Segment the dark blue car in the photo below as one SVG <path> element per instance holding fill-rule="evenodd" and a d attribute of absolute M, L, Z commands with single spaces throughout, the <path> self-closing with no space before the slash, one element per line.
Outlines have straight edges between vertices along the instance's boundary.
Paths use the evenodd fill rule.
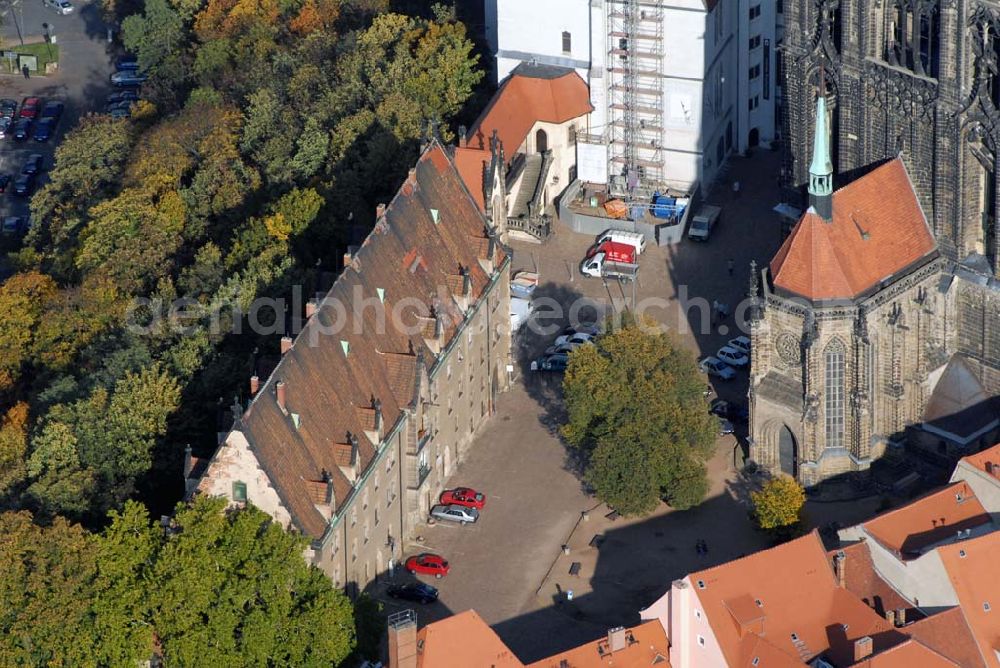
<path fill-rule="evenodd" d="M 55 124 L 55 118 L 46 117 L 41 119 L 35 126 L 33 134 L 33 139 L 38 142 L 44 142 L 49 140 L 54 132 Z"/>

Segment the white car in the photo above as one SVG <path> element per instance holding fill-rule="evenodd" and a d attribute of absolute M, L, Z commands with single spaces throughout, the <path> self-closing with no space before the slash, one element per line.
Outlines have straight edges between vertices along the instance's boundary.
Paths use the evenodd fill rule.
<path fill-rule="evenodd" d="M 724 346 L 718 350 L 716 357 L 723 362 L 731 366 L 736 367 L 746 366 L 750 361 L 748 355 L 734 348 L 728 346 Z"/>
<path fill-rule="evenodd" d="M 708 356 L 699 362 L 699 368 L 707 374 L 716 376 L 724 380 L 732 380 L 736 375 L 734 369 L 718 359 L 712 356 Z"/>
<path fill-rule="evenodd" d="M 471 522 L 473 523 L 477 521 L 479 517 L 479 513 L 477 509 L 454 504 L 450 505 L 434 505 L 430 513 L 431 517 L 440 520 L 445 520 L 459 522 L 464 525 Z"/>
<path fill-rule="evenodd" d="M 582 332 L 578 332 L 571 334 L 565 334 L 560 336 L 555 339 L 554 344 L 557 346 L 565 344 L 583 345 L 592 343 L 594 336 L 588 333 Z"/>
<path fill-rule="evenodd" d="M 71 14 L 74 10 L 73 5 L 67 0 L 43 0 L 44 5 L 62 15 L 66 15 Z"/>
<path fill-rule="evenodd" d="M 739 336 L 728 341 L 727 345 L 730 347 L 749 355 L 751 344 L 751 340 L 746 336 Z"/>

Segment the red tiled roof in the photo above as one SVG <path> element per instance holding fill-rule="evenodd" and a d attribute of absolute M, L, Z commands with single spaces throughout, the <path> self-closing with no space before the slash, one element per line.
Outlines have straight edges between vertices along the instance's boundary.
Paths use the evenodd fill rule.
<path fill-rule="evenodd" d="M 959 665 L 917 641 L 911 639 L 872 656 L 859 662 L 852 664 L 852 668 L 959 668 Z"/>
<path fill-rule="evenodd" d="M 474 610 L 468 610 L 428 625 L 418 631 L 418 668 L 482 667 L 501 668 L 523 668 L 523 664 Z"/>
<path fill-rule="evenodd" d="M 467 136 L 469 147 L 488 149 L 491 135 L 496 130 L 508 157 L 512 156 L 523 143 L 534 124 L 538 122 L 562 123 L 589 113 L 594 109 L 590 103 L 588 86 L 574 70 L 567 70 L 559 76 L 550 76 L 552 68 L 546 68 L 546 76 L 531 76 L 536 69 L 522 64 L 503 83 Z"/>
<path fill-rule="evenodd" d="M 626 668 L 654 667 L 661 668 L 670 668 L 669 659 L 669 642 L 661 624 L 658 620 L 653 620 L 626 630 L 626 647 L 611 653 L 608 648 L 608 641 L 606 637 L 577 647 L 530 664 L 527 668 L 561 668 L 566 665 L 575 668 L 603 668 L 611 666 Z"/>
<path fill-rule="evenodd" d="M 954 607 L 908 625 L 903 629 L 906 633 L 926 646 L 949 658 L 963 668 L 985 668 L 986 664 L 981 654 L 975 638 L 961 607 Z M 906 668 L 918 668 L 918 664 L 911 664 Z"/>
<path fill-rule="evenodd" d="M 865 542 L 859 542 L 841 549 L 828 552 L 828 559 L 832 560 L 838 552 L 843 552 L 845 559 L 844 568 L 846 589 L 862 600 L 867 605 L 873 608 L 877 614 L 884 616 L 887 610 L 910 609 L 912 604 L 904 598 L 876 572 L 868 546 Z"/>
<path fill-rule="evenodd" d="M 963 612 L 988 666 L 995 667 L 1000 666 L 997 652 L 1000 648 L 1000 552 L 1000 531 L 995 531 L 984 536 L 937 548 L 940 557 Z"/>
<path fill-rule="evenodd" d="M 321 537 L 329 520 L 316 508 L 314 494 L 305 481 L 320 479 L 323 468 L 331 473 L 337 506 L 347 501 L 354 488 L 338 467 L 350 459 L 344 445 L 349 431 L 358 438 L 358 474 L 368 468 L 376 449 L 364 434 L 371 423 L 360 409 L 371 407 L 372 396 L 381 401 L 384 428 L 389 431 L 414 398 L 420 355 L 430 364 L 434 359 L 422 335 L 405 332 L 416 319 L 413 309 L 404 309 L 403 323 L 392 322 L 393 305 L 405 301 L 427 305 L 419 315 L 430 316 L 430 304 L 459 264 L 470 269 L 472 301 L 480 299 L 491 279 L 479 262 L 481 245 L 474 239 L 485 236 L 486 222 L 443 148 L 435 142 L 421 155 L 414 171 L 414 182 L 403 185 L 352 260 L 255 397 L 238 425 L 299 530 L 312 537 Z M 445 320 L 444 341 L 450 341 L 463 317 L 458 304 L 445 290 L 439 308 Z M 277 406 L 274 386 L 279 379 L 285 383 L 287 413 Z M 352 308 L 358 298 L 384 305 L 382 314 L 376 307 Z M 419 270 L 410 271 L 405 259 L 419 263 Z M 497 244 L 497 262 L 506 261 Z"/>
<path fill-rule="evenodd" d="M 864 636 L 873 636 L 877 651 L 896 644 L 906 638 L 851 593 L 837 585 L 818 534 L 814 533 L 776 547 L 722 565 L 689 575 L 689 580 L 729 665 L 745 666 L 764 653 L 776 658 L 766 665 L 802 665 L 801 652 L 805 652 L 810 658 L 823 653 L 837 665 L 847 665 L 853 657 L 853 641 Z M 760 611 L 762 620 L 751 620 L 746 605 L 749 598 Z M 758 621 L 763 632 L 754 629 Z"/>
<path fill-rule="evenodd" d="M 770 263 L 770 270 L 775 288 L 812 300 L 851 299 L 863 294 L 883 281 L 933 255 L 936 245 L 902 160 L 898 157 L 833 193 L 833 218 L 828 223 L 811 209 L 805 213 Z"/>
<path fill-rule="evenodd" d="M 972 528 L 990 522 L 990 517 L 970 487 L 965 482 L 956 482 L 897 509 L 885 513 L 863 524 L 865 531 L 887 548 L 904 556 L 919 554 L 923 549 L 954 536 L 956 531 Z"/>
<path fill-rule="evenodd" d="M 966 462 L 970 465 L 984 472 L 987 472 L 986 464 L 991 462 L 994 466 L 994 475 L 1000 476 L 1000 444 L 995 445 L 970 456 L 963 457 L 962 460 Z"/>
<path fill-rule="evenodd" d="M 491 154 L 489 150 L 469 147 L 455 147 L 453 157 L 455 166 L 481 211 L 485 211 L 485 194 L 484 171 L 491 161 Z"/>

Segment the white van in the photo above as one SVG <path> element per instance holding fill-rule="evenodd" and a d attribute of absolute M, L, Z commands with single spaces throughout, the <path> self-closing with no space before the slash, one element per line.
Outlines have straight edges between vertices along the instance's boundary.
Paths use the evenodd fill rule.
<path fill-rule="evenodd" d="M 635 248 L 637 256 L 642 253 L 646 244 L 644 235 L 641 233 L 624 231 L 609 229 L 599 235 L 594 247 L 598 247 L 607 241 L 611 241 L 622 244 L 626 244 Z"/>

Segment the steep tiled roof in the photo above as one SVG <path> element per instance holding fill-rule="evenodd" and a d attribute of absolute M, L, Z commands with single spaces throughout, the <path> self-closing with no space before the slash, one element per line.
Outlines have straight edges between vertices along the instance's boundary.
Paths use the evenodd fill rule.
<path fill-rule="evenodd" d="M 417 318 L 412 309 L 403 309 L 403 323 L 392 322 L 393 306 L 407 301 L 425 305 L 422 316 L 429 316 L 434 302 L 445 320 L 444 341 L 451 339 L 461 318 L 460 307 L 446 288 L 447 280 L 461 265 L 470 271 L 472 301 L 479 298 L 491 280 L 479 262 L 479 238 L 485 236 L 485 222 L 476 204 L 470 199 L 453 164 L 442 148 L 434 142 L 421 156 L 412 175 L 390 203 L 382 217 L 254 399 L 238 425 L 292 517 L 293 523 L 308 536 L 321 537 L 328 521 L 315 506 L 316 490 L 308 482 L 320 480 L 324 469 L 332 475 L 335 502 L 338 507 L 351 495 L 352 485 L 338 467 L 350 465 L 349 432 L 358 440 L 358 474 L 368 466 L 377 448 L 364 434 L 373 425 L 365 410 L 372 408 L 372 396 L 381 402 L 384 430 L 390 429 L 414 398 L 421 356 L 429 367 L 434 358 L 422 335 L 404 333 Z M 275 387 L 278 380 L 285 382 L 285 411 L 277 405 Z M 498 244 L 496 261 L 503 260 Z"/>
<path fill-rule="evenodd" d="M 562 123 L 589 113 L 594 109 L 590 103 L 588 86 L 574 70 L 526 64 L 520 64 L 503 83 L 467 136 L 469 147 L 488 149 L 490 136 L 496 131 L 508 156 L 512 156 L 525 140 L 533 125 L 538 122 Z"/>
<path fill-rule="evenodd" d="M 828 558 L 832 561 L 838 552 L 843 552 L 845 559 L 844 568 L 846 589 L 862 600 L 879 614 L 884 615 L 888 610 L 909 609 L 912 605 L 904 598 L 876 572 L 868 546 L 865 542 L 859 542 L 828 553 Z"/>
<path fill-rule="evenodd" d="M 484 186 L 484 171 L 491 161 L 491 152 L 487 149 L 467 147 L 458 147 L 454 148 L 453 160 L 458 171 L 481 211 L 485 211 Z"/>
<path fill-rule="evenodd" d="M 903 163 L 898 157 L 833 193 L 833 220 L 825 221 L 813 210 L 805 213 L 770 263 L 774 286 L 780 290 L 812 300 L 852 299 L 876 287 L 881 282 L 933 256 L 936 251 L 935 243 Z"/>
<path fill-rule="evenodd" d="M 937 550 L 966 619 L 974 635 L 988 666 L 995 667 L 1000 666 L 997 653 L 1000 649 L 1000 553 L 1000 531 L 995 531 L 984 536 L 937 548 Z"/>
<path fill-rule="evenodd" d="M 765 665 L 802 665 L 802 659 L 824 654 L 837 665 L 848 665 L 853 657 L 853 640 L 866 636 L 873 636 L 876 651 L 892 646 L 905 638 L 848 590 L 838 587 L 817 532 L 729 563 L 692 574 L 688 576 L 729 666 L 750 666 L 754 657 L 766 652 L 773 657 L 786 656 L 788 661 L 773 661 Z M 746 611 L 748 599 L 759 608 L 762 619 L 752 619 Z"/>
<path fill-rule="evenodd" d="M 949 658 L 963 668 L 985 668 L 986 664 L 983 658 L 971 629 L 961 608 L 954 607 L 908 625 L 904 629 L 906 633 L 926 646 Z M 905 668 L 917 668 L 918 664 L 911 664 Z"/>
<path fill-rule="evenodd" d="M 990 517 L 970 487 L 965 482 L 956 482 L 897 509 L 885 513 L 863 524 L 866 532 L 887 548 L 900 554 L 904 557 L 918 555 L 923 549 L 954 536 L 956 531 L 973 528 L 990 522 Z"/>
<path fill-rule="evenodd" d="M 552 656 L 529 665 L 528 668 L 561 668 L 568 666 L 575 668 L 603 668 L 609 666 L 628 668 L 652 667 L 661 668 L 670 668 L 668 640 L 661 624 L 657 619 L 626 630 L 626 648 L 610 652 L 607 638 L 600 639 Z"/>
<path fill-rule="evenodd" d="M 523 668 L 523 664 L 474 610 L 469 610 L 427 625 L 418 632 L 418 668 L 480 667 L 505 668 Z"/>
<path fill-rule="evenodd" d="M 959 665 L 915 640 L 908 640 L 902 643 L 854 664 L 852 668 L 958 668 Z"/>
<path fill-rule="evenodd" d="M 996 475 L 1000 476 L 1000 443 L 977 453 L 965 457 L 961 460 L 983 472 L 987 472 L 987 463 L 991 463 L 998 468 L 994 469 Z"/>

